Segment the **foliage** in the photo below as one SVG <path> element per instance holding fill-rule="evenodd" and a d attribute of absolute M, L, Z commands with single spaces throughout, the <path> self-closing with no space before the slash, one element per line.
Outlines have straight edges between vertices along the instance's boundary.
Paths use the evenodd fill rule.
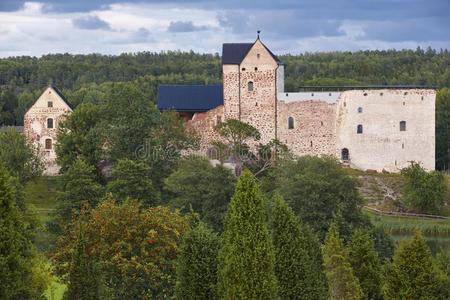
<path fill-rule="evenodd" d="M 118 201 L 123 202 L 128 198 L 140 201 L 143 206 L 152 206 L 158 203 L 160 198 L 159 192 L 155 190 L 152 182 L 149 178 L 150 169 L 145 163 L 126 159 L 122 159 L 117 161 L 117 162 L 113 169 L 112 174 L 113 179 L 108 183 L 107 188 L 108 192 L 111 192 Z"/>
<path fill-rule="evenodd" d="M 437 253 L 436 257 L 436 261 L 437 265 L 441 271 L 442 270 L 450 279 L 450 251 L 448 250 L 446 251 L 442 250 L 441 252 Z"/>
<path fill-rule="evenodd" d="M 36 177 L 41 175 L 43 171 L 43 165 L 38 155 L 38 149 L 33 148 L 33 146 L 28 144 L 24 135 L 21 134 L 14 130 L 10 130 L 5 132 L 0 132 L 0 161 L 12 176 L 19 178 L 22 183 Z"/>
<path fill-rule="evenodd" d="M 350 235 L 350 227 L 360 225 L 366 223 L 360 211 L 359 207 L 363 202 L 357 191 L 357 181 L 349 176 L 345 174 L 338 162 L 330 158 L 323 158 L 308 156 L 299 157 L 295 160 L 288 160 L 280 161 L 272 174 L 275 181 L 275 188 L 292 208 L 302 221 L 308 224 L 318 233 L 322 241 L 328 228 L 334 216 L 339 213 L 346 228 L 346 232 L 341 233 L 346 240 Z"/>
<path fill-rule="evenodd" d="M 436 101 L 436 118 L 435 122 L 436 128 L 436 168 L 439 170 L 450 170 L 450 91 L 447 87 L 437 92 Z"/>
<path fill-rule="evenodd" d="M 163 299 L 172 297 L 175 285 L 175 273 L 176 265 L 175 261 L 179 252 L 179 246 L 182 236 L 188 228 L 189 217 L 161 206 L 144 209 L 135 201 L 127 201 L 121 204 L 116 204 L 113 198 L 108 197 L 94 209 L 83 213 L 81 219 L 74 218 L 64 234 L 60 237 L 55 257 L 58 274 L 67 282 L 69 271 L 69 266 L 72 259 L 72 254 L 77 246 L 78 235 L 77 228 L 80 221 L 86 220 L 83 226 L 90 258 L 97 262 L 100 275 L 102 288 L 109 299 L 140 299 L 144 298 Z"/>
<path fill-rule="evenodd" d="M 60 193 L 57 198 L 58 204 L 58 214 L 63 222 L 69 221 L 72 211 L 79 212 L 84 203 L 88 203 L 91 207 L 95 207 L 103 193 L 103 188 L 96 180 L 95 168 L 89 165 L 85 162 L 81 160 L 76 160 L 62 176 L 63 186 L 63 192 Z"/>
<path fill-rule="evenodd" d="M 330 299 L 335 299 L 344 300 L 351 299 L 361 299 L 362 294 L 360 285 L 357 278 L 355 276 L 349 260 L 348 252 L 343 245 L 339 235 L 337 225 L 333 222 L 329 228 L 322 250 L 326 277 L 327 278 L 329 295 Z"/>
<path fill-rule="evenodd" d="M 291 153 L 286 145 L 276 139 L 275 139 L 266 144 L 259 144 L 256 148 L 256 152 L 253 158 L 249 160 L 244 162 L 245 166 L 255 174 L 255 176 L 262 177 L 269 177 L 270 170 L 275 167 L 276 167 L 278 160 L 283 159 L 291 158 Z"/>
<path fill-rule="evenodd" d="M 392 264 L 389 266 L 385 283 L 385 299 L 448 299 L 450 296 L 448 287 L 449 282 L 442 272 L 436 267 L 430 251 L 419 231 L 411 240 L 403 241 L 396 250 L 394 256 Z"/>
<path fill-rule="evenodd" d="M 378 254 L 379 258 L 383 261 L 387 259 L 391 259 L 394 253 L 394 243 L 392 239 L 388 234 L 384 228 L 380 226 L 376 226 L 372 225 L 372 228 L 368 231 L 370 231 L 371 239 L 373 240 L 375 248 Z"/>
<path fill-rule="evenodd" d="M 404 193 L 404 201 L 408 208 L 415 211 L 425 213 L 438 213 L 440 210 L 445 200 L 447 193 L 447 188 L 445 179 L 442 173 L 435 171 L 427 172 L 418 163 L 412 162 L 409 167 L 402 169 L 401 174 L 405 177 Z"/>
<path fill-rule="evenodd" d="M 256 180 L 249 171 L 244 171 L 238 181 L 235 193 L 233 196 L 226 215 L 222 245 L 219 252 L 218 283 L 219 297 L 227 299 L 277 299 L 277 287 L 275 271 L 275 256 L 267 221 L 267 215 L 266 202 L 258 187 Z"/>
<path fill-rule="evenodd" d="M 188 211 L 192 208 L 194 211 L 199 213 L 202 221 L 206 223 L 216 230 L 222 231 L 223 227 L 223 220 L 229 203 L 234 191 L 236 179 L 230 170 L 221 165 L 214 166 L 207 160 L 199 158 L 188 158 L 180 161 L 178 168 L 165 181 L 165 188 L 169 193 L 170 203 L 175 207 Z"/>
<path fill-rule="evenodd" d="M 352 239 L 349 245 L 349 259 L 355 275 L 358 279 L 362 290 L 362 299 L 383 299 L 381 287 L 382 287 L 382 272 L 381 263 L 375 248 L 375 246 L 369 231 L 361 229 L 356 229 L 352 235 Z"/>
<path fill-rule="evenodd" d="M 177 278 L 175 294 L 177 299 L 190 299 L 194 300 L 201 299 L 216 299 L 217 271 L 217 258 L 219 247 L 219 239 L 217 235 L 201 222 L 199 225 L 187 231 L 183 239 L 179 252 L 177 263 Z"/>
<path fill-rule="evenodd" d="M 281 197 L 276 196 L 271 211 L 271 216 L 272 234 L 276 260 L 275 263 L 275 269 L 279 290 L 279 295 L 281 299 L 327 299 L 327 294 L 326 280 L 323 270 L 319 243 L 310 230 L 301 224 L 299 220 L 292 210 L 284 201 Z"/>

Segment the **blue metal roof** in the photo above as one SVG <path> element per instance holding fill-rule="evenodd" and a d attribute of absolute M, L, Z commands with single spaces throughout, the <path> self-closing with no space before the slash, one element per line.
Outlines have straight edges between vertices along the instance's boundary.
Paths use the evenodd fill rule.
<path fill-rule="evenodd" d="M 223 105 L 223 85 L 217 85 L 160 85 L 158 88 L 158 94 L 157 105 L 159 110 L 173 110 L 181 112 L 201 112 L 209 110 L 221 105 Z"/>

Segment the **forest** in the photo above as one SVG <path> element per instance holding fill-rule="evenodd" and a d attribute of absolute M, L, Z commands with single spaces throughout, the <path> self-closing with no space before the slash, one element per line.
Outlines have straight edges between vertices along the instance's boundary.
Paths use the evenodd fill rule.
<path fill-rule="evenodd" d="M 51 55 L 40 58 L 19 57 L 0 60 L 2 119 L 4 125 L 21 124 L 22 114 L 49 82 L 59 87 L 75 110 L 59 125 L 56 151 L 62 175 L 51 178 L 43 176 L 43 165 L 36 150 L 15 130 L 0 131 L 0 299 L 334 299 L 450 299 L 450 253 L 448 249 L 432 251 L 420 227 L 415 227 L 412 235 L 401 241 L 394 241 L 381 222 L 374 222 L 363 209 L 366 202 L 359 189 L 364 174 L 344 167 L 336 159 L 308 156 L 296 157 L 277 139 L 265 144 L 259 143 L 260 133 L 252 126 L 230 118 L 215 127 L 222 140 L 213 143 L 223 153 L 214 166 L 207 158 L 187 154 L 198 150 L 198 136 L 186 129 L 178 115 L 172 112 L 159 112 L 154 102 L 157 85 L 161 83 L 199 83 L 220 82 L 220 56 L 170 52 L 127 54 L 116 56 L 90 55 Z M 437 105 L 438 161 L 448 167 L 450 94 L 449 88 L 448 52 L 418 49 L 414 51 L 369 51 L 350 53 L 322 53 L 280 57 L 287 63 L 287 89 L 294 90 L 304 85 L 394 84 L 431 85 L 439 88 Z M 405 212 L 450 216 L 449 176 L 439 171 L 427 172 L 416 162 L 395 176 L 403 181 L 401 205 Z M 32 197 L 37 204 L 54 201 L 42 214 L 30 203 Z M 51 291 L 56 281 L 61 288 L 59 297 Z M 236 163 L 232 169 L 223 162 L 228 158 Z M 135 152 L 145 144 L 146 153 Z"/>

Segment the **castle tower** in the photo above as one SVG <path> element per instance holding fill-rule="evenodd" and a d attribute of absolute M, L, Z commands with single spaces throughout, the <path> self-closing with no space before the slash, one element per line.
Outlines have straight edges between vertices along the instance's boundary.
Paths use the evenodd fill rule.
<path fill-rule="evenodd" d="M 259 130 L 261 134 L 261 143 L 267 143 L 277 137 L 277 93 L 283 92 L 284 80 L 284 65 L 261 41 L 258 36 L 257 40 L 253 43 L 243 43 L 223 44 L 223 51 L 222 59 L 223 71 L 223 76 L 224 116 L 226 120 L 231 118 L 240 120 L 253 126 Z"/>

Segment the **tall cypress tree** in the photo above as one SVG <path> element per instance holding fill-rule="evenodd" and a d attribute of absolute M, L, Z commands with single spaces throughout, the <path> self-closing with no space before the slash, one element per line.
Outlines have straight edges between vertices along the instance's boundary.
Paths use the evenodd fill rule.
<path fill-rule="evenodd" d="M 320 253 L 320 245 L 311 230 L 302 225 L 297 217 L 289 206 L 285 202 L 281 196 L 275 196 L 272 211 L 272 233 L 276 259 L 275 271 L 278 280 L 279 294 L 282 299 L 326 299 L 327 295 L 327 291 L 325 275 L 323 271 L 322 260 Z"/>
<path fill-rule="evenodd" d="M 386 278 L 385 299 L 449 299 L 449 289 L 443 285 L 448 285 L 448 281 L 442 271 L 437 268 L 434 261 L 429 248 L 423 238 L 420 232 L 417 232 L 413 239 L 404 241 L 401 243 L 395 252 L 392 264 L 389 267 Z"/>
<path fill-rule="evenodd" d="M 322 247 L 322 251 L 326 276 L 327 276 L 329 296 L 331 300 L 357 300 L 361 299 L 361 289 L 358 280 L 355 276 L 352 268 L 350 264 L 348 254 L 340 238 L 336 223 L 333 222 L 330 227 L 326 236 L 325 243 Z"/>
<path fill-rule="evenodd" d="M 15 193 L 11 183 L 10 177 L 5 169 L 0 164 L 0 299 L 31 299 L 29 286 L 32 279 L 31 274 L 32 243 L 28 240 L 25 225 L 15 204 Z"/>
<path fill-rule="evenodd" d="M 218 285 L 219 297 L 226 299 L 277 299 L 277 285 L 274 267 L 275 263 L 275 256 L 267 221 L 267 215 L 266 202 L 258 186 L 255 177 L 246 169 L 239 179 L 236 190 L 226 215 L 222 246 L 219 252 Z"/>
<path fill-rule="evenodd" d="M 362 229 L 358 229 L 354 231 L 349 247 L 349 254 L 350 262 L 353 268 L 354 272 L 360 283 L 363 294 L 363 299 L 370 299 L 374 300 L 383 298 L 381 290 L 381 277 L 382 273 L 380 260 L 375 249 L 374 243 L 368 231 Z"/>
<path fill-rule="evenodd" d="M 178 257 L 176 291 L 176 299 L 216 299 L 217 277 L 217 258 L 219 247 L 219 240 L 217 234 L 207 228 L 205 224 L 201 223 L 186 233 L 183 240 Z"/>

